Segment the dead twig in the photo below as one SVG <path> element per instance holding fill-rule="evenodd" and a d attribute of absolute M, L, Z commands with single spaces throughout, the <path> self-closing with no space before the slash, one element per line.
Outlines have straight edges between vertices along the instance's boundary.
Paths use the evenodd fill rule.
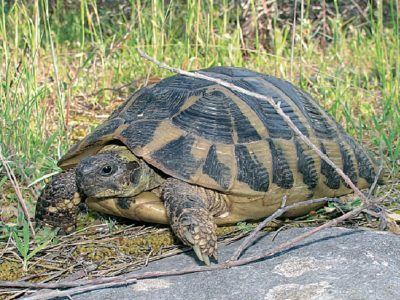
<path fill-rule="evenodd" d="M 376 175 L 373 183 L 369 189 L 367 196 L 368 200 L 370 198 L 377 184 L 381 173 L 382 173 L 383 169 L 383 165 L 382 163 L 379 167 L 379 168 Z"/>
<path fill-rule="evenodd" d="M 363 206 L 356 208 L 349 212 L 345 214 L 322 225 L 312 229 L 294 238 L 275 247 L 271 250 L 267 250 L 258 255 L 251 256 L 247 258 L 235 261 L 240 263 L 240 265 L 246 264 L 252 262 L 262 259 L 266 258 L 284 250 L 288 249 L 289 247 L 293 246 L 308 237 L 322 230 L 336 225 L 345 220 L 355 216 L 359 214 L 359 213 L 365 209 L 364 204 Z"/>
<path fill-rule="evenodd" d="M 101 289 L 118 285 L 127 285 L 136 282 L 136 279 L 128 279 L 124 281 L 117 284 L 113 283 L 113 282 L 95 285 L 91 285 L 83 286 L 69 290 L 60 291 L 60 290 L 43 291 L 35 293 L 34 295 L 23 298 L 26 300 L 40 300 L 51 299 L 57 297 L 69 297 L 74 294 L 90 291 L 96 289 Z"/>
<path fill-rule="evenodd" d="M 284 197 L 281 207 L 272 214 L 272 215 L 268 217 L 255 228 L 250 235 L 246 237 L 242 243 L 229 260 L 237 260 L 250 243 L 254 240 L 257 234 L 265 227 L 267 223 L 272 221 L 278 218 L 288 211 L 294 208 L 297 208 L 302 206 L 306 206 L 317 203 L 321 203 L 326 202 L 330 200 L 336 200 L 332 198 L 327 198 L 313 199 L 302 202 L 295 203 L 289 206 L 285 206 L 286 199 Z"/>
<path fill-rule="evenodd" d="M 288 227 L 289 227 L 288 224 L 286 224 L 276 230 L 274 233 L 273 238 L 272 236 L 271 241 L 274 241 L 280 232 L 284 230 Z"/>
<path fill-rule="evenodd" d="M 28 223 L 31 232 L 34 237 L 36 235 L 35 230 L 33 225 L 30 219 L 30 217 L 26 204 L 24 200 L 17 180 L 15 175 L 13 171 L 8 164 L 8 163 L 1 152 L 1 148 L 0 150 L 0 159 L 10 181 L 17 196 L 17 198 L 20 204 L 22 209 L 25 216 L 25 218 Z"/>

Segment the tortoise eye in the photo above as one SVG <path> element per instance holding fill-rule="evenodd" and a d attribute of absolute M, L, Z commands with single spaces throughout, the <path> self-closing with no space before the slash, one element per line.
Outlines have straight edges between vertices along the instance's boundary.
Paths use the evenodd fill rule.
<path fill-rule="evenodd" d="M 111 176 L 115 171 L 113 167 L 109 165 L 106 165 L 102 167 L 99 173 L 101 174 L 99 175 L 106 176 Z"/>

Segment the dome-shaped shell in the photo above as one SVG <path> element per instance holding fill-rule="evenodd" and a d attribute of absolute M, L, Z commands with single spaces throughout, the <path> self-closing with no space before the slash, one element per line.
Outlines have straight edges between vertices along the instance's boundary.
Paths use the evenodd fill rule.
<path fill-rule="evenodd" d="M 323 161 L 300 140 L 294 134 L 287 124 L 267 102 L 237 92 L 208 81 L 180 75 L 176 75 L 138 91 L 112 114 L 110 118 L 69 151 L 61 160 L 59 165 L 65 168 L 75 164 L 83 157 L 96 153 L 106 144 L 118 140 L 131 149 L 134 154 L 168 175 L 202 186 L 232 194 L 253 195 L 260 194 L 277 189 L 307 189 L 311 191 L 319 187 L 331 189 L 342 189 L 344 184 L 334 170 Z M 339 125 L 305 93 L 287 82 L 274 77 L 238 68 L 216 67 L 199 71 L 207 75 L 225 80 L 238 86 L 270 97 L 276 102 L 280 102 L 280 106 L 301 131 L 305 135 L 325 153 L 355 182 L 363 180 L 369 183 L 373 182 L 375 175 L 373 164 L 363 150 L 354 140 L 347 136 Z"/>

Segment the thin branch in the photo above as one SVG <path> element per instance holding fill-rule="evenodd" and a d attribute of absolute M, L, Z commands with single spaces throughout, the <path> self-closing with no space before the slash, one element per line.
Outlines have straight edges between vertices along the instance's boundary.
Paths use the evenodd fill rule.
<path fill-rule="evenodd" d="M 275 247 L 271 250 L 267 250 L 258 255 L 251 256 L 247 258 L 243 259 L 237 260 L 238 264 L 233 263 L 234 266 L 246 264 L 263 259 L 276 254 L 279 252 L 283 251 L 296 244 L 308 237 L 322 230 L 336 225 L 345 220 L 355 216 L 365 209 L 364 204 L 360 207 L 356 208 L 349 212 L 345 214 L 322 225 L 312 229 L 294 238 Z"/>
<path fill-rule="evenodd" d="M 176 68 L 170 66 L 163 63 L 148 55 L 142 50 L 139 47 L 138 50 L 140 56 L 162 68 L 169 70 L 176 73 L 190 77 L 202 79 L 214 82 L 220 85 L 258 99 L 264 100 L 268 102 L 277 112 L 285 121 L 298 137 L 301 139 L 313 150 L 326 162 L 342 177 L 345 182 L 361 199 L 364 205 L 367 206 L 370 204 L 368 199 L 353 183 L 350 179 L 343 171 L 343 170 L 336 166 L 332 160 L 326 155 L 317 147 L 304 135 L 301 132 L 289 117 L 283 111 L 280 106 L 280 102 L 276 103 L 271 97 L 266 96 L 253 92 L 247 90 L 243 88 L 236 86 L 233 84 L 220 79 L 211 77 L 198 72 L 189 72 Z"/>
<path fill-rule="evenodd" d="M 0 148 L 0 159 L 3 165 L 9 179 L 12 185 L 17 196 L 17 198 L 21 206 L 25 216 L 25 218 L 29 225 L 30 230 L 33 236 L 35 236 L 35 232 L 34 227 L 30 219 L 30 217 L 26 204 L 24 200 L 17 180 L 15 175 L 13 171 L 8 164 L 8 163 L 2 154 Z"/>
<path fill-rule="evenodd" d="M 367 24 L 370 23 L 370 18 L 369 18 L 367 13 L 363 10 L 357 2 L 358 1 L 351 0 L 352 4 L 356 7 L 359 12 L 367 22 L 366 22 Z M 365 8 L 368 9 L 368 8 L 369 7 Z"/>
<path fill-rule="evenodd" d="M 383 165 L 381 162 L 381 165 L 380 165 L 376 175 L 373 183 L 369 189 L 367 197 L 368 197 L 368 199 L 370 198 L 379 180 L 380 174 L 382 173 L 383 169 Z"/>
<path fill-rule="evenodd" d="M 255 228 L 250 235 L 246 237 L 242 243 L 229 260 L 237 260 L 250 243 L 254 240 L 257 234 L 265 227 L 267 223 L 272 221 L 278 218 L 291 209 L 309 205 L 312 204 L 325 202 L 335 200 L 337 200 L 332 198 L 327 198 L 313 199 L 301 202 L 295 203 L 286 207 L 284 203 L 285 201 L 285 197 L 282 204 L 284 204 L 270 216 L 268 217 Z"/>
<path fill-rule="evenodd" d="M 40 300 L 51 299 L 57 297 L 69 297 L 75 294 L 79 293 L 86 292 L 97 289 L 101 289 L 111 287 L 118 285 L 126 285 L 131 284 L 136 282 L 136 279 L 128 279 L 124 281 L 117 284 L 113 282 L 100 284 L 96 285 L 91 285 L 83 286 L 67 290 L 59 291 L 61 290 L 57 290 L 45 291 L 47 290 L 40 291 L 32 295 L 33 296 L 24 297 L 24 300 Z"/>

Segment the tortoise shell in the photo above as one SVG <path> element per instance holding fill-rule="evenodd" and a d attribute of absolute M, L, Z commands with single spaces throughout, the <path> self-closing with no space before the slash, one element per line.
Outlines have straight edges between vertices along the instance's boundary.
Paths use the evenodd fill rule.
<path fill-rule="evenodd" d="M 229 194 L 246 195 L 259 195 L 279 189 L 287 190 L 307 188 L 311 193 L 316 189 L 338 190 L 347 188 L 339 176 L 328 164 L 323 161 L 298 138 L 269 103 L 243 94 L 209 81 L 180 75 L 176 75 L 144 88 L 135 93 L 111 115 L 109 119 L 76 145 L 60 160 L 59 165 L 66 169 L 78 163 L 83 157 L 97 153 L 104 145 L 117 142 L 125 144 L 135 155 L 166 174 L 184 181 Z M 203 74 L 222 79 L 238 86 L 270 97 L 277 102 L 298 128 L 336 164 L 341 167 L 354 183 L 362 187 L 367 186 L 375 180 L 374 164 L 359 144 L 346 134 L 340 125 L 307 94 L 286 81 L 270 76 L 240 68 L 226 67 L 215 67 L 198 71 Z"/>

